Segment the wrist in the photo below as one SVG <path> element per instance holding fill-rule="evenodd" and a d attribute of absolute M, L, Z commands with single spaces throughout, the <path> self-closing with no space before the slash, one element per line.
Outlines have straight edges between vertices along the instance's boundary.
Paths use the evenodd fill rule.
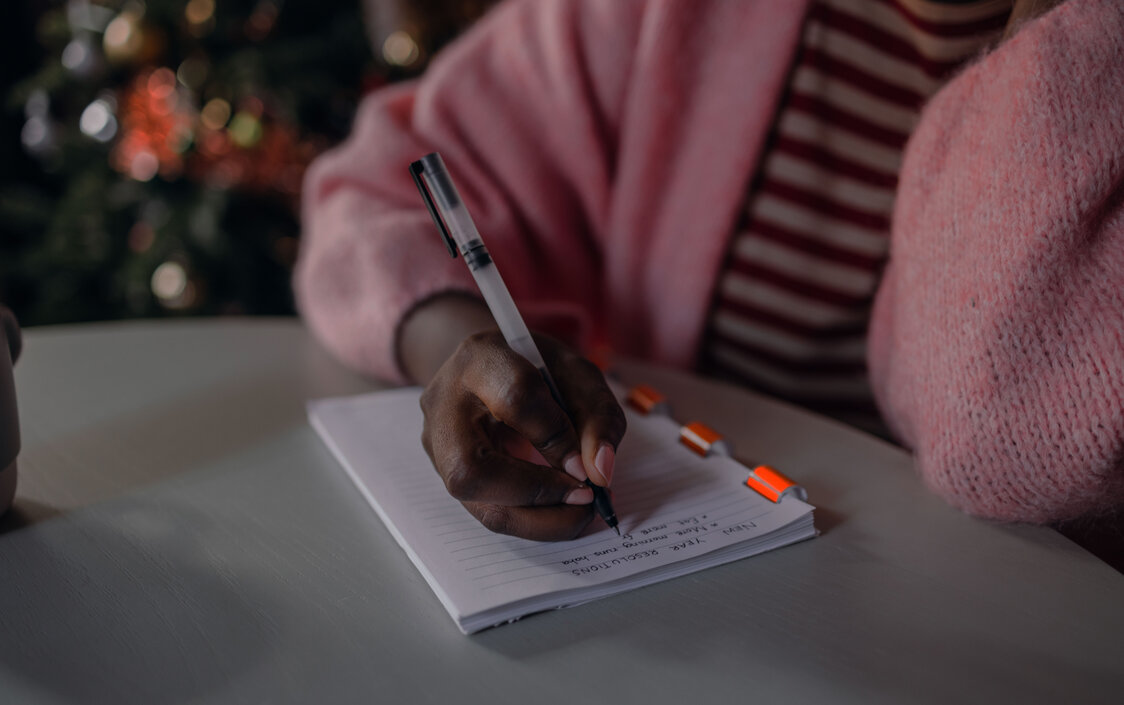
<path fill-rule="evenodd" d="M 396 345 L 399 367 L 412 382 L 425 385 L 465 338 L 475 333 L 495 327 L 495 323 L 486 305 L 481 299 L 459 292 L 446 292 L 420 302 L 406 314 L 399 326 Z"/>

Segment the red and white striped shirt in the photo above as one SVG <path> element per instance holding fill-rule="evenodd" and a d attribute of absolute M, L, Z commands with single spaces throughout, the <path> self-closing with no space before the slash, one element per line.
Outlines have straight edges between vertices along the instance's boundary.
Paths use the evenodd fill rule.
<path fill-rule="evenodd" d="M 811 7 L 785 96 L 718 282 L 701 358 L 704 371 L 744 383 L 871 430 L 880 431 L 865 368 L 865 336 L 874 292 L 888 251 L 890 219 L 903 149 L 924 103 L 964 61 L 1000 36 L 1009 16 L 1010 0 L 986 0 L 955 4 L 924 0 L 817 0 Z"/>

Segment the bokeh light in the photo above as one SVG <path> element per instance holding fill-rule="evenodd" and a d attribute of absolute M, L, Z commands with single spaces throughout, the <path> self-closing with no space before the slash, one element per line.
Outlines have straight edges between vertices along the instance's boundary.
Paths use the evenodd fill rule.
<path fill-rule="evenodd" d="M 163 263 L 156 268 L 151 278 L 151 287 L 154 295 L 162 301 L 172 301 L 180 297 L 187 289 L 188 281 L 186 272 L 181 264 L 169 261 Z"/>
<path fill-rule="evenodd" d="M 160 165 L 158 157 L 150 151 L 141 150 L 135 153 L 129 163 L 129 175 L 134 179 L 138 181 L 145 182 L 149 181 L 155 177 L 159 170 Z"/>
<path fill-rule="evenodd" d="M 392 65 L 407 67 L 413 65 L 420 56 L 420 50 L 414 38 L 407 32 L 400 30 L 394 32 L 387 37 L 383 44 L 382 51 L 384 59 Z"/>
<path fill-rule="evenodd" d="M 179 82 L 189 89 L 198 90 L 206 79 L 208 71 L 208 65 L 205 59 L 194 57 L 189 57 L 182 62 L 177 70 L 176 75 Z"/>
<path fill-rule="evenodd" d="M 139 26 L 140 14 L 131 10 L 126 10 L 113 19 L 106 27 L 103 37 L 104 48 L 108 57 L 117 58 L 134 55 L 139 52 L 143 44 L 144 38 Z"/>
<path fill-rule="evenodd" d="M 219 130 L 225 127 L 231 116 L 231 106 L 226 100 L 219 98 L 214 98 L 206 103 L 200 114 L 200 119 L 204 127 L 211 130 Z"/>
<path fill-rule="evenodd" d="M 111 105 L 105 99 L 98 99 L 88 105 L 80 116 L 79 123 L 80 130 L 86 135 L 100 142 L 108 142 L 117 134 L 117 122 Z"/>
<path fill-rule="evenodd" d="M 187 4 L 184 11 L 185 17 L 189 23 L 198 25 L 206 22 L 213 18 L 215 9 L 215 4 L 214 0 L 190 0 Z"/>

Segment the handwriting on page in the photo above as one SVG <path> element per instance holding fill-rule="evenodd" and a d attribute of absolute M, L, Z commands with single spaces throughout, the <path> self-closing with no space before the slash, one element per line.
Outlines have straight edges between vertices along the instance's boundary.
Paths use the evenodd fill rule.
<path fill-rule="evenodd" d="M 609 572 L 626 567 L 643 567 L 634 564 L 663 563 L 664 554 L 704 548 L 716 538 L 727 539 L 733 535 L 757 527 L 752 518 L 739 511 L 737 521 L 733 523 L 715 522 L 709 514 L 702 514 L 643 528 L 618 538 L 614 535 L 595 542 L 583 542 L 580 547 L 532 552 L 519 552 L 514 556 L 504 550 L 507 557 L 489 561 L 487 553 L 461 559 L 470 563 L 465 569 L 487 589 L 513 582 L 536 579 L 563 570 L 575 576 Z"/>
<path fill-rule="evenodd" d="M 678 553 L 701 553 L 740 540 L 742 533 L 758 529 L 758 519 L 769 514 L 773 506 L 738 484 L 736 470 L 722 467 L 720 459 L 701 460 L 685 454 L 669 453 L 665 442 L 658 453 L 645 451 L 655 448 L 644 444 L 645 435 L 634 427 L 634 444 L 622 447 L 622 457 L 645 470 L 643 476 L 622 474 L 614 493 L 624 535 L 618 537 L 607 529 L 564 544 L 544 544 L 497 536 L 470 524 L 451 526 L 445 534 L 445 546 L 472 581 L 483 591 L 563 573 L 578 577 L 596 574 L 631 573 L 678 558 Z"/>
<path fill-rule="evenodd" d="M 707 543 L 706 533 L 719 528 L 718 522 L 713 521 L 705 514 L 675 521 L 673 525 L 665 523 L 639 530 L 638 534 L 628 533 L 623 535 L 623 542 L 620 548 L 613 546 L 562 560 L 560 564 L 570 569 L 571 574 L 578 575 L 609 570 L 619 565 L 641 559 L 658 556 L 660 550 L 677 551 Z M 721 531 L 726 534 L 755 526 L 752 522 L 744 522 L 735 527 L 729 527 Z M 658 544 L 646 550 L 628 555 L 615 555 L 631 548 Z"/>

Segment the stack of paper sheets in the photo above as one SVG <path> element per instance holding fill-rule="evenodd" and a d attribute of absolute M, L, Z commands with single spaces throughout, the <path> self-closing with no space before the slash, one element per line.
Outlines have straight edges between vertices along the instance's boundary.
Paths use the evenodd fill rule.
<path fill-rule="evenodd" d="M 470 633 L 548 609 L 571 606 L 757 554 L 814 536 L 813 506 L 789 496 L 776 505 L 744 486 L 748 468 L 725 457 L 701 457 L 678 442 L 679 426 L 670 418 L 629 413 L 629 429 L 618 451 L 612 496 L 623 536 L 619 536 L 596 517 L 585 535 L 569 542 L 542 543 L 491 533 L 448 494 L 419 442 L 423 419 L 418 404 L 419 388 L 405 388 L 353 397 L 319 400 L 308 403 L 311 423 L 403 548 L 463 632 Z"/>

